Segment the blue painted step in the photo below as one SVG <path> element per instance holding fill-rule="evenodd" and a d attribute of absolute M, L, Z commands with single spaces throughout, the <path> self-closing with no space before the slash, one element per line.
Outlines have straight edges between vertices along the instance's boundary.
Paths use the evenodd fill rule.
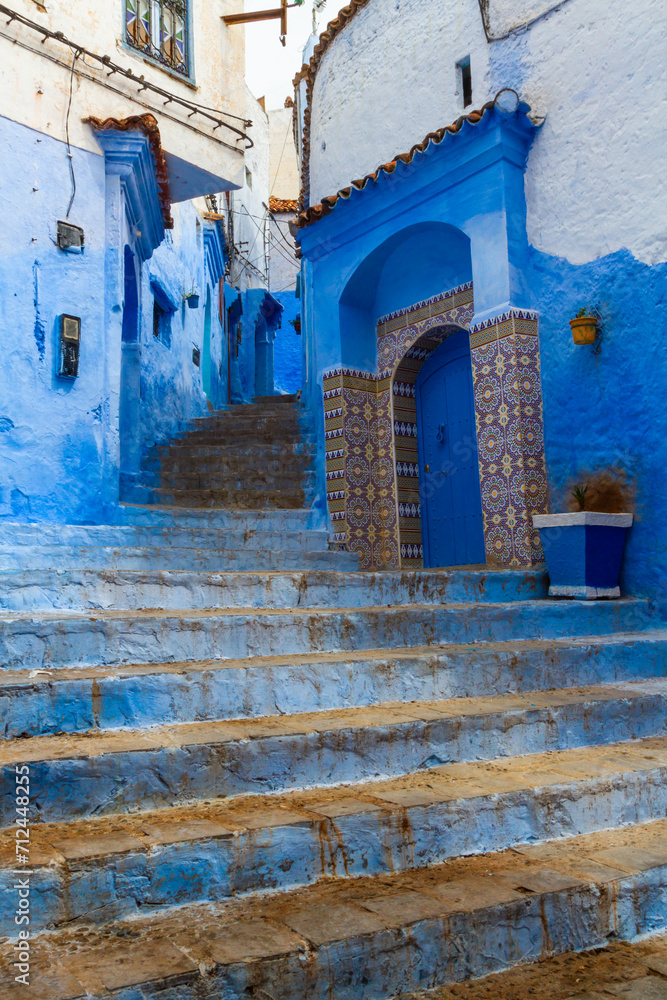
<path fill-rule="evenodd" d="M 85 735 L 47 736 L 6 742 L 0 749 L 4 793 L 0 805 L 0 825 L 10 826 L 15 816 L 13 776 L 17 765 L 30 763 L 31 807 L 36 823 L 168 806 L 190 801 L 262 792 L 276 792 L 395 776 L 444 764 L 536 753 L 664 735 L 667 722 L 667 679 L 499 697 L 391 705 L 250 720 L 203 722 L 133 731 L 101 731 Z"/>
<path fill-rule="evenodd" d="M 35 677 L 30 670 L 0 671 L 0 703 L 3 707 L 3 736 L 7 738 L 102 729 L 149 727 L 155 725 L 226 718 L 235 719 L 370 706 L 380 703 L 503 695 L 528 690 L 543 690 L 662 677 L 667 673 L 667 632 L 555 640 L 371 651 L 364 653 L 255 658 L 241 660 L 118 665 L 103 668 L 42 670 Z"/>
<path fill-rule="evenodd" d="M 546 597 L 548 581 L 541 571 L 513 572 L 458 571 L 353 573 L 327 569 L 295 572 L 270 570 L 272 562 L 302 564 L 319 559 L 324 566 L 354 567 L 357 558 L 348 553 L 283 551 L 271 552 L 255 550 L 249 547 L 237 552 L 167 548 L 161 553 L 155 548 L 118 550 L 21 546 L 11 557 L 21 569 L 0 569 L 0 607 L 7 610 L 97 608 L 136 609 L 233 608 L 258 608 L 399 606 L 410 604 L 439 604 L 474 600 L 479 602 L 514 601 Z M 206 572 L 205 567 L 232 563 L 262 566 L 263 572 L 242 571 Z M 115 570 L 50 568 L 59 564 L 83 566 L 97 562 L 120 567 Z M 133 570 L 126 567 L 143 562 L 150 567 L 167 561 L 179 570 L 154 569 Z M 0 546 L 0 567 L 10 559 Z M 45 569 L 27 569 L 36 563 Z"/>
<path fill-rule="evenodd" d="M 90 820 L 32 826 L 32 886 L 31 930 L 68 926 L 75 922 L 99 923 L 193 902 L 214 902 L 262 891 L 299 889 L 323 878 L 386 875 L 432 866 L 459 855 L 476 855 L 529 843 L 607 830 L 621 817 L 624 826 L 662 819 L 667 811 L 667 742 L 665 738 L 489 762 L 446 766 L 398 779 L 269 796 L 256 796 Z M 0 933 L 11 937 L 15 931 L 11 901 L 16 876 L 11 858 L 0 862 Z M 410 829 L 409 850 L 405 842 L 405 829 Z"/>
<path fill-rule="evenodd" d="M 642 600 L 623 599 L 611 602 L 561 601 L 518 601 L 503 603 L 465 603 L 437 606 L 424 605 L 395 608 L 253 610 L 249 613 L 235 610 L 185 611 L 104 611 L 0 612 L 0 662 L 5 670 L 128 662 L 154 662 L 235 658 L 347 650 L 351 651 L 460 642 L 503 641 L 636 632 L 651 626 L 650 605 Z"/>

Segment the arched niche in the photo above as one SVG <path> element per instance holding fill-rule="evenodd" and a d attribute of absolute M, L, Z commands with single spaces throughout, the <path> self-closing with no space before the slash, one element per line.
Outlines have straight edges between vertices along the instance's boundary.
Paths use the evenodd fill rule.
<path fill-rule="evenodd" d="M 424 222 L 403 229 L 386 240 L 366 257 L 347 281 L 339 302 L 341 351 L 341 365 L 346 368 L 375 373 L 378 369 L 377 326 L 379 318 L 407 308 L 414 303 L 429 299 L 447 289 L 472 281 L 472 269 L 470 240 L 463 232 L 448 224 L 437 222 Z"/>

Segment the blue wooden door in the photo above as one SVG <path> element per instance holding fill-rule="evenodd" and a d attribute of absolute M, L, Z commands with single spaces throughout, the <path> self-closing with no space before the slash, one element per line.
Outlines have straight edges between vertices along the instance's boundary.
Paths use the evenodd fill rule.
<path fill-rule="evenodd" d="M 469 336 L 465 330 L 454 334 L 426 361 L 419 374 L 416 385 L 419 469 L 424 567 L 482 564 L 486 560 L 484 543 Z"/>

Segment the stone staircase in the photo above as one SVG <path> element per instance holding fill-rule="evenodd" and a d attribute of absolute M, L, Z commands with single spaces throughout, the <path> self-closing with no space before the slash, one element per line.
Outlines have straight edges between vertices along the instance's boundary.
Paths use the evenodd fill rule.
<path fill-rule="evenodd" d="M 190 508 L 234 507 L 252 510 L 281 509 L 303 509 L 311 506 L 315 474 L 312 467 L 314 438 L 310 428 L 306 427 L 295 396 L 258 397 L 253 404 L 242 404 L 187 423 L 180 434 L 167 444 L 155 445 L 144 458 L 138 478 L 121 478 L 122 496 L 127 501 L 143 504 L 162 504 Z"/>
<path fill-rule="evenodd" d="M 0 883 L 0 995 L 25 1000 L 71 1000 L 83 996 L 126 1000 L 378 1000 L 665 928 L 667 914 L 667 633 L 645 600 L 549 601 L 540 571 L 355 572 L 352 556 L 327 550 L 327 532 L 309 508 L 210 509 L 156 486 L 147 504 L 123 508 L 123 524 L 108 526 L 0 525 L 0 701 L 3 711 Z M 30 987 L 13 981 L 17 870 L 30 881 Z M 28 864 L 17 862 L 15 775 L 29 767 L 31 832 Z M 204 453 L 214 467 L 217 444 Z M 275 452 L 276 428 L 265 443 Z"/>

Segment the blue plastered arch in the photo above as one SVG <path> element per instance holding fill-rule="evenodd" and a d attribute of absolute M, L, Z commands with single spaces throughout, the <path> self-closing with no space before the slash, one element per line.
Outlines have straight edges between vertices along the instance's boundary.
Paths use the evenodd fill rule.
<path fill-rule="evenodd" d="M 340 356 L 342 365 L 347 368 L 369 371 L 377 371 L 377 318 L 408 307 L 413 303 L 429 299 L 447 289 L 472 280 L 471 240 L 460 229 L 442 222 L 426 221 L 406 227 L 382 243 L 362 261 L 346 283 L 339 301 L 340 329 Z"/>

